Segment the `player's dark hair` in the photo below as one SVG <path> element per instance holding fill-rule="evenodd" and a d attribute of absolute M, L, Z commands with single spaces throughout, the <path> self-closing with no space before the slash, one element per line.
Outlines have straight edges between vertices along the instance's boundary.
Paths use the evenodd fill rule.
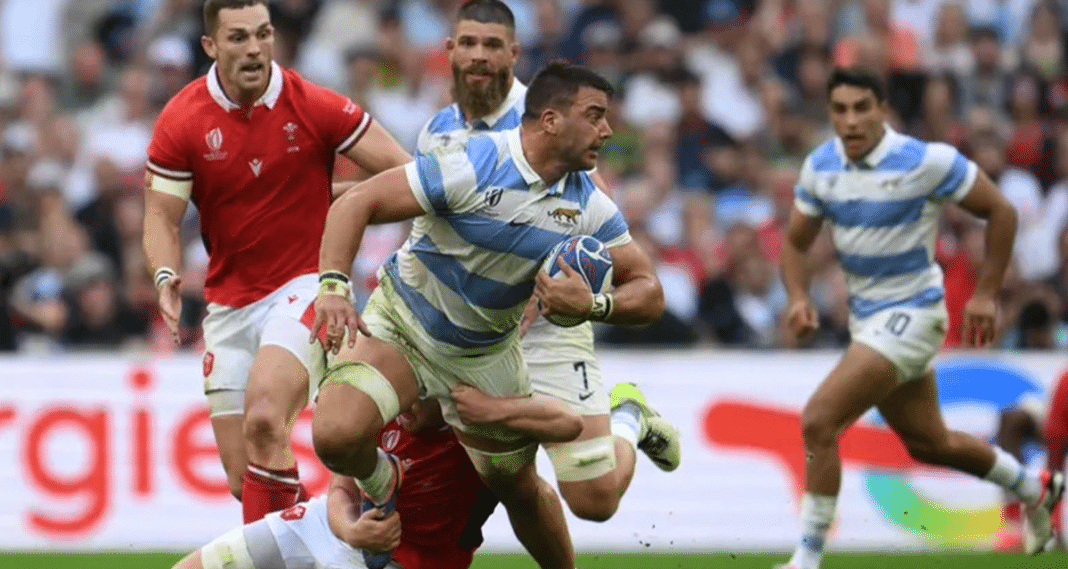
<path fill-rule="evenodd" d="M 534 77 L 529 86 L 525 99 L 524 120 L 537 120 L 546 108 L 552 108 L 560 110 L 571 105 L 580 87 L 588 87 L 605 92 L 610 98 L 614 91 L 612 85 L 605 79 L 590 69 L 563 61 L 553 61 L 544 66 Z"/>
<path fill-rule="evenodd" d="M 503 25 L 514 31 L 515 27 L 515 21 L 513 13 L 508 6 L 499 0 L 469 0 L 459 7 L 456 21 L 469 20 L 484 23 L 494 23 Z"/>
<path fill-rule="evenodd" d="M 202 15 L 205 34 L 211 37 L 217 31 L 218 21 L 218 14 L 223 9 L 238 9 L 258 5 L 262 5 L 267 6 L 267 0 L 206 0 L 203 5 Z"/>
<path fill-rule="evenodd" d="M 827 83 L 827 95 L 829 99 L 832 91 L 839 86 L 847 85 L 870 90 L 878 103 L 884 102 L 886 97 L 886 89 L 882 79 L 874 70 L 861 66 L 850 66 L 848 67 L 837 67 L 833 69 Z"/>

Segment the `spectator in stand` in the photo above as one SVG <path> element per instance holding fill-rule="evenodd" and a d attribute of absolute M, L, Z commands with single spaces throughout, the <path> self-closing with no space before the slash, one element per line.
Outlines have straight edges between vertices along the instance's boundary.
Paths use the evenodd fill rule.
<path fill-rule="evenodd" d="M 119 292 L 114 270 L 108 258 L 96 253 L 90 253 L 77 261 L 66 277 L 65 287 L 68 297 L 67 317 L 60 334 L 62 343 L 69 348 L 113 349 L 123 347 L 129 342 L 144 344 L 147 330 L 147 319 L 128 305 Z"/>
<path fill-rule="evenodd" d="M 975 105 L 985 105 L 997 109 L 1004 108 L 1007 96 L 1006 76 L 1010 66 L 1002 45 L 1001 40 L 996 29 L 987 27 L 973 28 L 970 33 L 972 54 L 975 63 L 972 72 L 962 77 L 961 83 L 963 104 L 965 108 Z"/>
<path fill-rule="evenodd" d="M 934 74 L 928 76 L 924 86 L 919 120 L 914 122 L 911 129 L 914 136 L 927 142 L 944 142 L 959 147 L 964 146 L 965 130 L 959 119 L 959 97 L 957 93 L 956 80 L 950 74 Z"/>
<path fill-rule="evenodd" d="M 1065 73 L 1065 50 L 1062 36 L 1060 7 L 1057 2 L 1049 0 L 1038 0 L 1033 5 L 1020 51 L 1021 66 L 1037 74 L 1044 80 L 1051 80 Z"/>
<path fill-rule="evenodd" d="M 1019 73 L 1012 78 L 1009 89 L 1008 110 L 1010 122 L 1010 129 L 1006 152 L 1008 165 L 1032 172 L 1044 187 L 1052 183 L 1056 176 L 1051 158 L 1053 154 L 1052 141 L 1048 136 L 1047 129 L 1041 120 L 1040 109 L 1041 86 L 1039 78 L 1030 73 Z"/>
<path fill-rule="evenodd" d="M 968 22 L 964 7 L 959 2 L 942 2 L 936 16 L 937 21 L 933 41 L 925 46 L 922 60 L 932 77 L 947 73 L 958 81 L 974 70 L 975 58 L 968 37 Z"/>
<path fill-rule="evenodd" d="M 995 136 L 983 136 L 973 142 L 972 157 L 976 163 L 997 185 L 1005 197 L 1014 207 L 1018 214 L 1017 237 L 1014 252 L 1014 258 L 1022 278 L 1029 280 L 1040 279 L 1048 264 L 1047 260 L 1033 256 L 1027 245 L 1041 229 L 1042 203 L 1041 187 L 1036 177 L 1030 172 L 1008 165 L 1004 143 Z"/>

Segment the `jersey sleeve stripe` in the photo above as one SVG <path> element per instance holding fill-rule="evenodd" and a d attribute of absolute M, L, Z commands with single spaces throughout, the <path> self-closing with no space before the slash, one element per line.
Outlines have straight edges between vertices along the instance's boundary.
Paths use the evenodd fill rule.
<path fill-rule="evenodd" d="M 435 212 L 434 207 L 427 195 L 422 182 L 418 167 L 418 161 L 426 158 L 421 156 L 416 161 L 410 162 L 403 166 L 409 186 L 412 193 L 425 212 L 430 213 Z"/>
<path fill-rule="evenodd" d="M 614 215 L 604 222 L 595 232 L 592 236 L 604 243 L 609 243 L 620 237 L 628 232 L 628 228 L 621 213 L 617 211 Z"/>
<path fill-rule="evenodd" d="M 823 204 L 821 200 L 801 186 L 795 187 L 795 205 L 799 211 L 810 217 L 819 217 L 823 215 Z"/>
<path fill-rule="evenodd" d="M 342 154 L 348 151 L 351 147 L 355 145 L 370 126 L 372 119 L 370 113 L 364 112 L 363 117 L 351 134 L 337 147 L 336 152 Z"/>
<path fill-rule="evenodd" d="M 445 183 L 441 165 L 436 154 L 422 156 L 415 160 L 415 170 L 418 175 L 419 184 L 431 208 L 426 211 L 444 211 L 448 209 L 448 203 L 446 198 Z"/>
<path fill-rule="evenodd" d="M 932 196 L 938 198 L 946 198 L 955 194 L 967 177 L 967 161 L 959 152 L 955 157 L 949 170 L 943 179 L 932 191 Z"/>
<path fill-rule="evenodd" d="M 146 167 L 154 174 L 176 181 L 187 181 L 192 179 L 193 173 L 189 171 L 171 170 L 158 165 L 150 160 L 146 161 Z"/>

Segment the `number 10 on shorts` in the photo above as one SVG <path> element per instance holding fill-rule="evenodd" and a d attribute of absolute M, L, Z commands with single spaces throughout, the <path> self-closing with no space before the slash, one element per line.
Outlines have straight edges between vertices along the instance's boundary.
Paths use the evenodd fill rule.
<path fill-rule="evenodd" d="M 886 322 L 885 327 L 888 331 L 897 336 L 901 336 L 911 321 L 911 317 L 907 313 L 901 312 L 892 312 Z"/>

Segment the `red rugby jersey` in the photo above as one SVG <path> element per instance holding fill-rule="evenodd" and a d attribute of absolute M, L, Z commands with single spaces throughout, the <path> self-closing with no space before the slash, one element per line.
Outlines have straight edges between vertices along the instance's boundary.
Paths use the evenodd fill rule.
<path fill-rule="evenodd" d="M 1064 467 L 1064 463 L 1068 450 L 1068 369 L 1058 379 L 1050 399 L 1045 428 L 1045 440 L 1047 448 L 1049 468 L 1058 470 Z"/>
<path fill-rule="evenodd" d="M 470 565 L 475 543 L 467 547 L 461 546 L 461 536 L 475 528 L 468 527 L 471 522 L 480 526 L 488 514 L 472 516 L 478 498 L 484 487 L 466 452 L 448 427 L 428 433 L 410 434 L 394 420 L 381 431 L 379 440 L 381 448 L 398 456 L 405 469 L 398 504 L 402 527 L 401 546 L 394 551 L 394 558 L 407 569 L 430 567 L 441 569 L 464 569 Z"/>
<path fill-rule="evenodd" d="M 192 180 L 191 199 L 200 212 L 202 234 L 210 257 L 204 295 L 211 302 L 238 307 L 257 301 L 298 275 L 317 272 L 319 245 L 331 199 L 331 179 L 335 153 L 344 152 L 356 144 L 370 124 L 371 117 L 349 99 L 306 80 L 272 62 L 270 80 L 267 90 L 248 115 L 225 96 L 214 65 L 205 76 L 194 80 L 170 100 L 157 121 L 148 152 L 148 168 L 153 174 L 177 180 Z"/>

